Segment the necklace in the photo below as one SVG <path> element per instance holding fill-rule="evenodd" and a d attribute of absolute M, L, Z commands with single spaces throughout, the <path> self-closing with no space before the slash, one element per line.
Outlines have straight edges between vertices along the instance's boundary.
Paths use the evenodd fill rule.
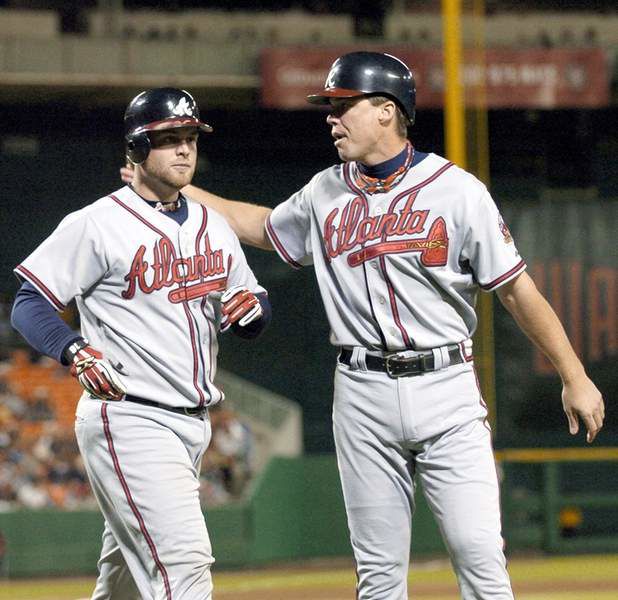
<path fill-rule="evenodd" d="M 396 186 L 401 180 L 409 169 L 414 157 L 414 149 L 411 143 L 407 141 L 407 154 L 403 165 L 385 179 L 374 178 L 364 174 L 355 166 L 355 183 L 364 192 L 371 194 L 388 192 Z"/>
<path fill-rule="evenodd" d="M 157 202 L 154 208 L 156 211 L 165 212 L 173 212 L 180 208 L 181 203 L 179 198 L 178 200 L 171 202 L 167 203 Z"/>

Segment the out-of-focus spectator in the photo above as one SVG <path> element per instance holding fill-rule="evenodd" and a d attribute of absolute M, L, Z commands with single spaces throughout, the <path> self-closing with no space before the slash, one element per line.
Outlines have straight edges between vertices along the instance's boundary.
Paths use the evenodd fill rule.
<path fill-rule="evenodd" d="M 223 407 L 217 411 L 218 421 L 213 433 L 213 446 L 222 459 L 222 471 L 224 484 L 229 492 L 233 495 L 238 495 L 251 475 L 250 458 L 251 454 L 252 438 L 250 431 L 237 417 L 234 412 Z"/>
<path fill-rule="evenodd" d="M 47 388 L 42 386 L 39 386 L 32 391 L 31 402 L 25 414 L 26 420 L 35 421 L 47 421 L 54 418 L 54 414 L 51 408 L 49 398 L 49 392 Z"/>
<path fill-rule="evenodd" d="M 212 439 L 210 447 L 205 456 L 202 467 L 203 499 L 205 505 L 210 506 L 220 504 L 232 498 L 240 497 L 251 477 L 252 472 L 251 465 L 252 435 L 250 430 L 238 417 L 233 411 L 224 406 L 216 406 L 210 412 L 210 417 L 212 429 Z"/>
<path fill-rule="evenodd" d="M 94 507 L 94 503 L 77 447 L 73 430 L 73 419 L 74 405 L 79 395 L 68 372 L 53 361 L 44 358 L 35 363 L 30 363 L 27 353 L 15 352 L 11 360 L 0 364 L 0 511 L 6 511 L 21 507 L 36 509 L 51 507 L 74 509 Z"/>
<path fill-rule="evenodd" d="M 96 508 L 73 430 L 74 408 L 81 390 L 65 369 L 52 360 L 44 357 L 33 363 L 27 352 L 16 351 L 10 361 L 0 362 L 0 513 L 20 507 L 35 509 L 53 507 L 67 510 Z M 252 437 L 248 428 L 228 408 L 212 410 L 213 435 L 211 444 L 213 452 L 207 452 L 202 466 L 201 481 L 201 493 L 205 506 L 217 506 L 240 496 L 251 474 L 250 462 Z"/>

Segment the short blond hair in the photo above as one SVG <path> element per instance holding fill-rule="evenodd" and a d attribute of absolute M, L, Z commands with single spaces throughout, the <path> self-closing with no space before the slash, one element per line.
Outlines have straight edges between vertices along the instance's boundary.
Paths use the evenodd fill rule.
<path fill-rule="evenodd" d="M 396 109 L 396 117 L 397 133 L 403 138 L 407 138 L 408 134 L 408 128 L 410 124 L 409 120 L 397 102 L 392 98 L 385 96 L 374 95 L 367 97 L 373 106 L 378 106 L 388 101 L 394 102 Z"/>

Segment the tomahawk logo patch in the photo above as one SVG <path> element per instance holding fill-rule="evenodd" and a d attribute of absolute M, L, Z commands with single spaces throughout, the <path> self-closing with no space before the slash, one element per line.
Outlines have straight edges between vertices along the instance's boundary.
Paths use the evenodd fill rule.
<path fill-rule="evenodd" d="M 501 216 L 499 218 L 499 227 L 504 239 L 504 242 L 508 244 L 509 243 L 513 243 L 513 239 L 511 234 L 510 231 L 507 226 L 504 222 Z"/>

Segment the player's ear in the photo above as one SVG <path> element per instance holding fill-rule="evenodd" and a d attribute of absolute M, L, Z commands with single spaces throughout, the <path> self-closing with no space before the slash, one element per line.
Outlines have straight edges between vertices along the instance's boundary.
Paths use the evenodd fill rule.
<path fill-rule="evenodd" d="M 397 108 L 395 102 L 391 100 L 387 100 L 379 106 L 379 110 L 380 109 L 378 118 L 380 123 L 383 125 L 387 125 L 391 122 L 396 118 L 396 112 Z"/>

